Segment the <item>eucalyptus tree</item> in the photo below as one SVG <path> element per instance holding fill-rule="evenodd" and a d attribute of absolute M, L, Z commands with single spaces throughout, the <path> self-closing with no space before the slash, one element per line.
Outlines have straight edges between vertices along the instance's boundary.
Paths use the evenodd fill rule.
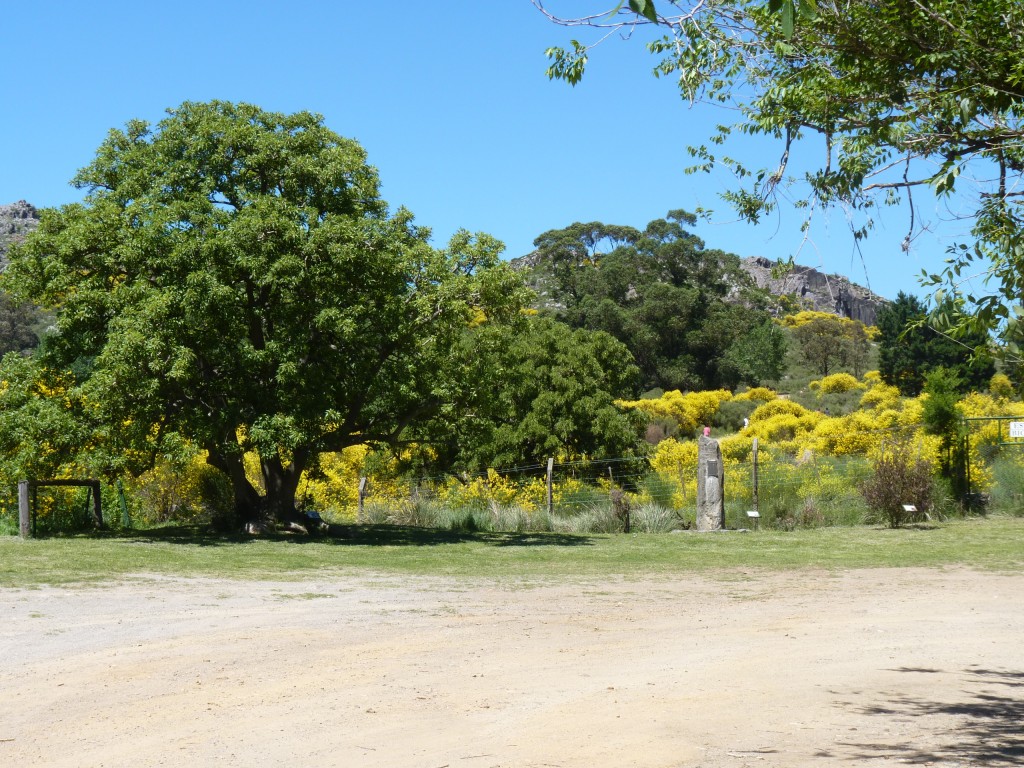
<path fill-rule="evenodd" d="M 206 449 L 209 462 L 230 478 L 239 514 L 288 518 L 301 473 L 321 454 L 355 444 L 396 444 L 411 426 L 460 400 L 468 387 L 449 352 L 474 325 L 517 315 L 522 295 L 519 280 L 498 261 L 502 245 L 487 235 L 456 234 L 447 249 L 435 250 L 407 210 L 390 211 L 379 195 L 377 175 L 358 144 L 327 129 L 319 115 L 303 112 L 284 116 L 248 104 L 184 103 L 155 126 L 136 120 L 111 133 L 72 182 L 86 193 L 83 201 L 44 212 L 38 230 L 12 252 L 4 281 L 14 293 L 57 309 L 56 329 L 40 354 L 39 377 L 74 375 L 68 401 L 80 404 L 78 415 L 102 434 L 106 450 L 136 472 L 183 440 Z M 261 484 L 247 477 L 242 456 L 252 450 L 259 456 Z"/>
<path fill-rule="evenodd" d="M 712 388 L 754 378 L 765 370 L 763 365 L 738 366 L 740 349 L 728 361 L 724 358 L 732 345 L 769 320 L 762 306 L 766 298 L 742 269 L 738 256 L 705 247 L 704 242 L 687 228 L 695 222 L 694 214 L 676 209 L 640 230 L 618 225 L 576 223 L 562 229 L 548 231 L 536 238 L 531 281 L 542 295 L 544 307 L 572 327 L 607 332 L 625 345 L 635 358 L 643 388 L 681 389 Z M 781 351 L 769 346 L 761 351 L 768 356 Z"/>

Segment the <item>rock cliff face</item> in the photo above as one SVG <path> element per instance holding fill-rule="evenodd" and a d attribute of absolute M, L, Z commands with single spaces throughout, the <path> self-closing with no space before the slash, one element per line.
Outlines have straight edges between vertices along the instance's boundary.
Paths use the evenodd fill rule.
<path fill-rule="evenodd" d="M 889 301 L 839 275 L 828 275 L 814 269 L 797 265 L 784 274 L 774 278 L 771 271 L 776 264 L 765 257 L 751 257 L 742 260 L 742 268 L 749 273 L 759 287 L 778 297 L 791 297 L 800 308 L 828 312 L 860 321 L 867 325 L 875 325 L 877 311 Z"/>
<path fill-rule="evenodd" d="M 37 209 L 23 200 L 9 205 L 0 205 L 0 267 L 6 264 L 6 255 L 9 248 L 12 244 L 22 239 L 39 225 L 39 217 Z"/>

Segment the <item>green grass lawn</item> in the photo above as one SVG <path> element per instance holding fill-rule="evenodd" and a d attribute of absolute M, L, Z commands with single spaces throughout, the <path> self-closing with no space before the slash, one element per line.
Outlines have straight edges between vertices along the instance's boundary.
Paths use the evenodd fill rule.
<path fill-rule="evenodd" d="M 216 536 L 191 529 L 176 528 L 127 533 L 22 540 L 12 536 L 0 537 L 0 587 L 96 583 L 143 574 L 251 579 L 298 579 L 329 575 L 386 573 L 510 579 L 521 578 L 669 575 L 739 568 L 771 569 L 965 566 L 984 569 L 1015 570 L 1024 566 L 1024 518 L 989 516 L 896 530 L 877 527 L 840 527 L 792 531 L 606 535 L 460 533 L 410 528 L 375 526 L 351 527 L 337 538 Z"/>

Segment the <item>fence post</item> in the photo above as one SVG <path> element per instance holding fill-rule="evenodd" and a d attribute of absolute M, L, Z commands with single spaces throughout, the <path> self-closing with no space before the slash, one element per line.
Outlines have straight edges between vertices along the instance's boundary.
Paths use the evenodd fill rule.
<path fill-rule="evenodd" d="M 21 538 L 27 538 L 32 535 L 31 526 L 31 520 L 29 498 L 29 480 L 21 480 L 18 484 L 19 526 L 19 530 Z"/>
<path fill-rule="evenodd" d="M 364 501 L 366 493 L 367 481 L 367 477 L 361 476 L 359 480 L 358 491 L 357 523 L 358 524 L 362 523 L 364 508 Z"/>
<path fill-rule="evenodd" d="M 104 528 L 104 523 L 102 513 L 101 484 L 98 480 L 92 481 L 90 486 L 92 490 L 93 499 L 92 508 L 94 519 L 97 526 L 100 530 Z"/>
<path fill-rule="evenodd" d="M 547 509 L 549 517 L 553 514 L 553 496 L 552 487 L 553 465 L 554 461 L 553 458 L 548 458 L 547 462 L 546 485 L 546 495 Z"/>
<path fill-rule="evenodd" d="M 122 528 L 126 529 L 126 530 L 131 528 L 131 519 L 127 505 L 127 504 L 122 481 L 119 477 L 116 482 L 116 486 L 122 518 L 121 519 Z"/>
<path fill-rule="evenodd" d="M 758 438 L 754 437 L 752 444 L 752 493 L 753 511 L 759 512 L 759 485 L 758 462 L 758 451 L 759 445 Z"/>

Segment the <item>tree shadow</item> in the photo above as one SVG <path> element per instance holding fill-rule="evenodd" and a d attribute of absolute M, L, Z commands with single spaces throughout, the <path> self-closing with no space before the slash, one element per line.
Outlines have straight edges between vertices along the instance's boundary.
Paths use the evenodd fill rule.
<path fill-rule="evenodd" d="M 587 535 L 543 532 L 482 532 L 423 528 L 410 526 L 376 525 L 339 525 L 331 524 L 326 532 L 311 534 L 276 532 L 253 535 L 235 532 L 217 532 L 205 527 L 180 525 L 138 530 L 89 532 L 76 535 L 80 538 L 116 539 L 130 542 L 183 544 L 197 546 L 223 546 L 260 540 L 298 545 L 325 544 L 337 546 L 398 547 L 424 547 L 474 543 L 496 547 L 560 547 L 593 546 L 593 537 Z"/>
<path fill-rule="evenodd" d="M 912 740 L 888 743 L 868 743 L 842 742 L 837 747 L 849 749 L 852 753 L 845 758 L 854 762 L 892 758 L 904 763 L 920 765 L 942 763 L 991 766 L 1020 765 L 1024 762 L 1024 734 L 1020 725 L 1024 720 L 1024 698 L 1017 689 L 1024 688 L 1024 672 L 985 669 L 972 666 L 964 671 L 968 687 L 963 701 L 943 702 L 900 695 L 883 704 L 863 706 L 847 704 L 861 714 L 874 715 L 902 721 L 939 716 L 956 717 L 956 725 L 945 734 L 933 734 L 925 744 L 915 744 Z M 936 674 L 942 670 L 919 668 L 901 668 L 895 671 L 914 674 Z"/>

